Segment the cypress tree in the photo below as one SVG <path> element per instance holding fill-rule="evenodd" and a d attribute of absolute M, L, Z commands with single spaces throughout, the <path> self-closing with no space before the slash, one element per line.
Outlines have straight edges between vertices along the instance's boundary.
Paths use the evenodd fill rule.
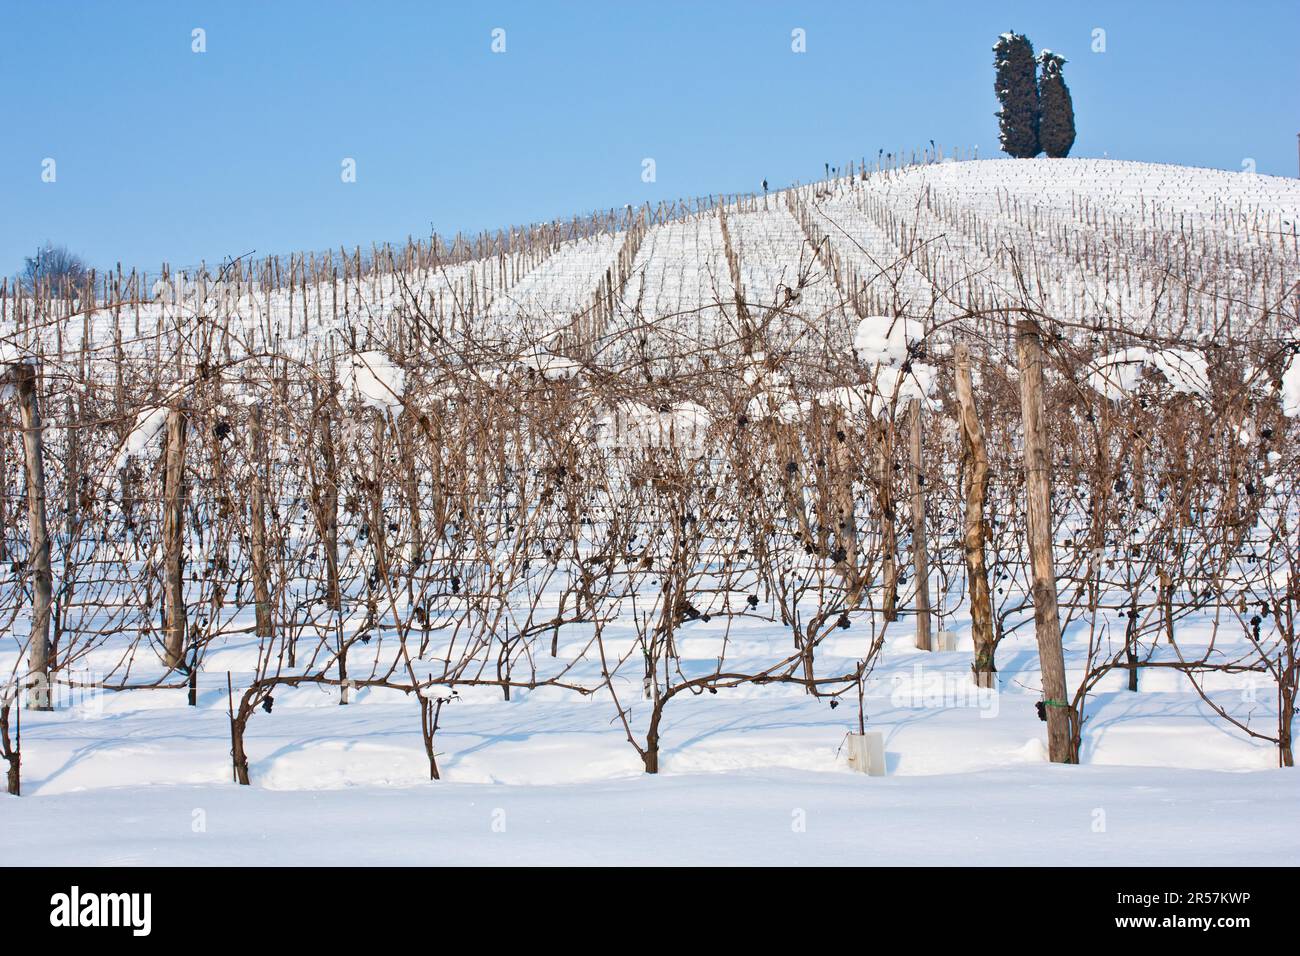
<path fill-rule="evenodd" d="M 1000 36 L 994 46 L 996 75 L 995 90 L 1002 107 L 998 114 L 1000 129 L 1000 145 L 1004 152 L 1016 158 L 1032 158 L 1040 152 L 1039 137 L 1039 97 L 1033 48 L 1028 38 L 1023 34 L 1005 33 Z"/>
<path fill-rule="evenodd" d="M 1038 59 L 1041 69 L 1038 88 L 1040 107 L 1039 134 L 1040 144 L 1048 157 L 1063 158 L 1068 155 L 1076 136 L 1072 98 L 1063 78 L 1061 67 L 1066 62 L 1064 58 L 1045 49 L 1039 55 Z"/>

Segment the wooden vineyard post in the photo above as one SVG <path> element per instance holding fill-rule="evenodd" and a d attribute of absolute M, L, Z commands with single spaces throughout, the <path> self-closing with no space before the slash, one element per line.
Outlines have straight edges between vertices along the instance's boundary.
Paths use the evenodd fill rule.
<path fill-rule="evenodd" d="M 888 424 L 882 426 L 879 438 L 877 462 L 878 502 L 880 512 L 879 527 L 883 554 L 882 561 L 883 590 L 882 611 L 883 619 L 888 622 L 897 621 L 897 591 L 898 573 L 896 515 L 893 481 L 894 424 L 891 419 Z"/>
<path fill-rule="evenodd" d="M 963 548 L 969 598 L 974 656 L 972 670 L 976 686 L 990 688 L 994 686 L 996 644 L 993 624 L 991 598 L 985 554 L 985 531 L 984 508 L 987 493 L 989 466 L 983 431 L 975 408 L 968 347 L 962 342 L 955 346 L 955 377 L 966 478 Z"/>
<path fill-rule="evenodd" d="M 339 562 L 338 557 L 338 501 L 340 476 L 334 439 L 333 411 L 337 407 L 332 395 L 325 402 L 318 417 L 321 431 L 322 464 L 324 473 L 321 494 L 321 513 L 322 539 L 326 554 L 327 592 L 326 599 L 327 607 L 334 611 L 336 649 L 338 656 L 338 670 L 340 685 L 339 705 L 347 705 L 350 701 L 346 648 L 343 636 L 343 620 Z"/>
<path fill-rule="evenodd" d="M 836 480 L 834 484 L 835 506 L 837 514 L 839 563 L 843 570 L 849 606 L 856 606 L 862 598 L 862 577 L 859 570 L 857 540 L 858 536 L 853 487 L 854 466 L 847 447 L 846 436 L 847 422 L 839 419 L 830 443 L 831 457 L 836 469 Z"/>
<path fill-rule="evenodd" d="M 323 405 L 319 416 L 322 462 L 324 472 L 321 491 L 321 513 L 322 539 L 326 557 L 327 589 L 326 599 L 327 607 L 335 611 L 341 610 L 341 590 L 339 576 L 338 547 L 338 505 L 339 473 L 333 435 L 333 403 L 332 398 Z"/>
<path fill-rule="evenodd" d="M 252 405 L 249 410 L 249 426 L 251 449 L 252 478 L 250 492 L 252 562 L 252 573 L 255 608 L 255 635 L 263 638 L 272 636 L 271 602 L 269 584 L 269 563 L 266 544 L 266 512 L 263 468 L 265 457 L 265 439 L 260 405 Z"/>
<path fill-rule="evenodd" d="M 1027 506 L 1027 533 L 1030 555 L 1036 633 L 1039 650 L 1044 710 L 1048 727 L 1049 760 L 1060 763 L 1076 763 L 1078 754 L 1072 753 L 1070 719 L 1071 711 L 1066 698 L 1065 672 L 1051 537 L 1051 487 L 1050 464 L 1043 418 L 1044 405 L 1041 342 L 1037 325 L 1023 319 L 1018 325 L 1017 344 L 1024 437 L 1024 460 Z"/>
<path fill-rule="evenodd" d="M 931 608 L 929 588 L 929 561 L 925 519 L 925 504 L 922 450 L 922 411 L 919 399 L 912 399 L 910 411 L 910 470 L 912 509 L 913 572 L 915 581 L 915 604 L 916 626 L 915 646 L 922 650 L 931 650 Z"/>
<path fill-rule="evenodd" d="M 183 491 L 183 476 L 186 434 L 186 419 L 178 400 L 167 412 L 165 470 L 164 474 L 163 535 L 165 586 L 165 664 L 170 668 L 178 669 L 184 666 L 184 647 L 186 627 L 186 611 L 184 603 L 183 560 L 184 526 Z"/>
<path fill-rule="evenodd" d="M 23 434 L 30 545 L 30 565 L 33 593 L 30 635 L 29 666 L 32 681 L 28 698 L 28 708 L 36 710 L 51 710 L 49 629 L 52 592 L 52 578 L 50 566 L 50 545 L 46 517 L 46 490 L 43 460 L 43 429 L 37 393 L 37 369 L 28 362 L 11 366 L 11 372 L 16 382 Z"/>
<path fill-rule="evenodd" d="M 8 471 L 7 466 L 8 444 L 6 440 L 0 442 L 0 529 L 8 527 L 8 489 L 7 477 Z M 0 532 L 0 561 L 6 560 L 8 556 L 7 539 L 5 535 Z"/>

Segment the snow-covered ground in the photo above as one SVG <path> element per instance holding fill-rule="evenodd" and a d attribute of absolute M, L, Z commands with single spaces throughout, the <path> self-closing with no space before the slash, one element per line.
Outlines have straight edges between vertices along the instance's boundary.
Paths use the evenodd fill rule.
<path fill-rule="evenodd" d="M 183 689 L 89 694 L 52 714 L 24 714 L 24 797 L 0 799 L 0 858 L 53 864 L 444 863 L 1156 864 L 1300 863 L 1300 793 L 1294 771 L 1275 769 L 1276 751 L 1224 726 L 1173 671 L 1144 672 L 1139 692 L 1126 691 L 1118 674 L 1090 703 L 1082 766 L 1049 765 L 1034 705 L 1039 676 L 1031 636 L 1010 638 L 1003 648 L 999 693 L 981 695 L 969 684 L 969 638 L 951 652 L 923 654 L 902 635 L 889 642 L 867 692 L 868 727 L 885 733 L 887 777 L 850 772 L 840 745 L 857 718 L 848 702 L 835 709 L 796 690 L 754 689 L 673 701 L 666 718 L 663 773 L 649 778 L 603 702 L 540 691 L 503 701 L 496 690 L 470 693 L 446 709 L 438 739 L 442 780 L 429 782 L 416 709 L 401 694 L 363 691 L 345 708 L 334 690 L 278 690 L 271 714 L 257 712 L 248 730 L 252 787 L 231 783 L 225 673 L 204 674 L 197 708 L 187 708 Z M 1215 692 L 1215 700 L 1239 714 L 1271 719 L 1270 703 L 1243 677 Z M 212 669 L 239 663 L 234 650 Z"/>
<path fill-rule="evenodd" d="M 1027 865 L 1295 865 L 1300 847 L 1293 823 L 1296 806 L 1294 777 L 1277 772 L 1245 776 L 1214 771 L 1037 765 L 939 776 L 875 779 L 780 769 L 622 778 L 594 783 L 519 787 L 497 784 L 453 784 L 298 792 L 186 784 L 68 793 L 6 804 L 0 852 L 5 859 L 44 865 L 434 865 Z"/>

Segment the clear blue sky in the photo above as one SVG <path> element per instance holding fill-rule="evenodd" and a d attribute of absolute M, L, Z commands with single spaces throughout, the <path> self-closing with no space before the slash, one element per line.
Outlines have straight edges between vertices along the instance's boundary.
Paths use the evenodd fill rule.
<path fill-rule="evenodd" d="M 367 2 L 0 2 L 0 6 L 0 274 L 11 274 L 43 239 L 65 243 L 95 266 L 186 264 L 249 252 L 280 253 L 508 225 L 630 203 L 778 185 L 816 177 L 824 165 L 933 140 L 998 156 L 990 47 L 998 33 L 1012 28 L 1065 56 L 1080 131 L 1074 154 L 1234 168 L 1251 156 L 1262 174 L 1297 175 L 1300 2 L 981 3 L 977 2 L 591 2 L 461 3 Z M 357 182 L 340 182 L 342 158 L 356 159 Z M 207 53 L 191 52 L 191 30 L 206 29 Z M 491 30 L 506 29 L 506 53 L 491 53 Z M 793 28 L 806 30 L 807 53 L 791 52 Z M 641 181 L 644 157 L 656 160 L 657 182 Z M 1106 52 L 1092 53 L 1092 30 L 1106 30 Z M 40 180 L 45 158 L 56 160 L 56 183 Z"/>

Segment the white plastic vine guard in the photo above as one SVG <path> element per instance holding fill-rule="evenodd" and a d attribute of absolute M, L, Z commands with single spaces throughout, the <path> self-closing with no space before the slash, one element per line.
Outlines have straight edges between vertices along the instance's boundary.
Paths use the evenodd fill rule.
<path fill-rule="evenodd" d="M 849 765 L 853 769 L 872 776 L 886 776 L 885 752 L 882 732 L 868 732 L 864 734 L 851 733 L 847 735 L 846 747 Z"/>

